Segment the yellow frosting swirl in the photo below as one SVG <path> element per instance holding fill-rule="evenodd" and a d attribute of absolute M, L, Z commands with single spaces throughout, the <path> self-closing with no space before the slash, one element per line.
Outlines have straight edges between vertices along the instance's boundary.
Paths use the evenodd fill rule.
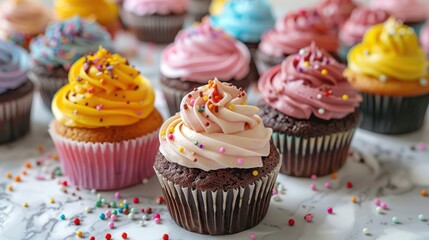
<path fill-rule="evenodd" d="M 421 78 L 427 76 L 427 61 L 423 50 L 419 45 L 418 38 L 412 29 L 390 17 L 385 23 L 374 26 L 366 33 L 362 42 L 350 50 L 348 57 L 348 64 L 350 70 L 356 73 L 370 76 L 378 78 L 391 78 L 403 81 L 417 81 Z"/>
<path fill-rule="evenodd" d="M 52 110 L 56 120 L 66 126 L 72 127 L 93 128 L 130 125 L 144 119 L 153 111 L 155 97 L 153 89 L 150 83 L 145 77 L 141 76 L 139 72 L 128 64 L 127 60 L 116 54 L 112 54 L 107 50 L 100 47 L 97 53 L 83 57 L 74 63 L 69 72 L 69 83 L 60 89 L 54 97 L 52 104 Z"/>
<path fill-rule="evenodd" d="M 118 17 L 118 10 L 116 4 L 111 0 L 55 0 L 55 11 L 58 18 L 62 20 L 70 18 L 76 15 L 86 18 L 92 19 L 103 25 L 107 25 L 109 24 Z"/>

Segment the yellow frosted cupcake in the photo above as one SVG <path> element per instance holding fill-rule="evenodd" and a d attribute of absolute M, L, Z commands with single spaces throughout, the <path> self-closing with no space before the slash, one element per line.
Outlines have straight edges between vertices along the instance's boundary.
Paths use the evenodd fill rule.
<path fill-rule="evenodd" d="M 122 188 L 139 183 L 142 179 L 150 177 L 154 174 L 152 167 L 159 144 L 157 140 L 158 130 L 162 123 L 162 117 L 154 107 L 155 95 L 150 82 L 135 69 L 128 64 L 127 60 L 116 54 L 112 54 L 105 49 L 100 48 L 97 53 L 83 57 L 73 64 L 69 73 L 69 83 L 60 89 L 54 97 L 52 104 L 52 109 L 55 119 L 50 125 L 50 133 L 59 154 L 64 172 L 74 184 L 86 188 L 93 188 L 103 190 Z"/>
<path fill-rule="evenodd" d="M 92 1 L 84 0 L 56 0 L 54 4 L 55 13 L 58 19 L 63 20 L 70 18 L 77 15 L 85 18 L 93 20 L 104 26 L 109 32 L 113 36 L 114 36 L 119 27 L 119 14 L 118 9 L 116 3 L 112 0 L 90 0 Z"/>
<path fill-rule="evenodd" d="M 427 106 L 429 102 L 429 91 L 427 65 L 427 61 L 423 50 L 419 44 L 418 38 L 413 29 L 391 18 L 384 23 L 374 26 L 366 33 L 362 42 L 351 49 L 348 55 L 348 69 L 344 72 L 353 86 L 362 93 L 365 102 L 360 106 L 363 114 L 363 120 L 360 127 L 375 132 L 389 134 L 397 134 L 410 132 L 420 129 L 423 123 Z"/>

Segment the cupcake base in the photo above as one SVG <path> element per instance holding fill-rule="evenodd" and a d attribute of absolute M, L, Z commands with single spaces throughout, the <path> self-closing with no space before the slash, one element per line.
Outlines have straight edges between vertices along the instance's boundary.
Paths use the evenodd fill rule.
<path fill-rule="evenodd" d="M 27 81 L 26 83 L 16 89 L 8 91 L 0 95 L 0 144 L 8 143 L 22 137 L 29 132 L 30 128 L 30 119 L 34 85 L 31 81 Z"/>
<path fill-rule="evenodd" d="M 422 126 L 424 122 L 427 107 L 429 103 L 429 94 L 419 96 L 403 97 L 377 95 L 366 93 L 361 93 L 363 97 L 363 103 L 360 108 L 363 119 L 360 128 L 377 133 L 388 134 L 401 134 L 408 133 L 419 130 Z"/>

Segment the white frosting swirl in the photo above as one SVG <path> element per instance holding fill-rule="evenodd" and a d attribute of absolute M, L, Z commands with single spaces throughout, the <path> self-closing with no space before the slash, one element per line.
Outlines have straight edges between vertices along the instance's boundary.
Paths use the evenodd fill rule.
<path fill-rule="evenodd" d="M 203 86 L 192 92 L 182 100 L 180 113 L 167 120 L 161 127 L 160 136 L 161 141 L 160 152 L 170 161 L 191 168 L 197 168 L 207 171 L 228 168 L 248 168 L 263 167 L 262 156 L 268 156 L 270 152 L 270 140 L 272 129 L 264 127 L 261 118 L 255 114 L 260 110 L 256 107 L 246 105 L 247 98 L 245 92 L 228 83 L 222 83 L 216 79 L 207 85 Z"/>

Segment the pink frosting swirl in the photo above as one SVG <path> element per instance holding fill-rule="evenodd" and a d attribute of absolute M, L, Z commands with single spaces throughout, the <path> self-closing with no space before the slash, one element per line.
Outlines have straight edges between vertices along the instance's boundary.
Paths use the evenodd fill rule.
<path fill-rule="evenodd" d="M 423 1 L 419 0 L 371 0 L 371 6 L 374 7 L 386 10 L 388 12 L 394 17 L 402 21 L 407 22 L 412 22 L 410 23 L 419 22 L 425 20 L 428 16 L 428 7 Z"/>
<path fill-rule="evenodd" d="M 242 43 L 234 39 L 219 29 L 214 29 L 207 20 L 201 24 L 180 32 L 173 43 L 166 48 L 162 53 L 160 70 L 163 75 L 170 78 L 178 78 L 185 81 L 190 81 L 204 83 L 209 79 L 216 77 L 223 81 L 228 81 L 233 79 L 238 80 L 244 79 L 248 75 L 250 67 L 250 54 L 246 46 Z"/>
<path fill-rule="evenodd" d="M 422 28 L 422 29 L 420 33 L 420 42 L 425 52 L 425 53 L 429 55 L 429 23 Z"/>
<path fill-rule="evenodd" d="M 279 57 L 296 53 L 302 48 L 308 46 L 314 41 L 322 48 L 329 52 L 333 52 L 336 53 L 338 51 L 339 43 L 336 33 L 330 26 L 324 17 L 320 16 L 316 10 L 312 9 L 302 10 L 297 12 L 289 13 L 277 21 L 275 28 L 263 35 L 262 40 L 259 47 L 260 51 L 267 55 Z"/>
<path fill-rule="evenodd" d="M 338 28 L 342 26 L 345 23 L 352 13 L 353 10 L 359 6 L 351 0 L 324 0 L 324 1 L 319 4 L 318 4 L 316 8 L 320 11 L 321 14 L 331 21 L 332 25 L 336 26 Z"/>
<path fill-rule="evenodd" d="M 177 14 L 181 14 L 186 12 L 190 1 L 188 0 L 125 0 L 123 4 L 124 9 L 135 14 L 139 16 L 159 14 L 160 15 Z"/>
<path fill-rule="evenodd" d="M 228 83 L 222 83 L 216 79 L 192 92 L 182 100 L 180 113 L 167 120 L 161 127 L 160 138 L 160 151 L 168 160 L 190 168 L 197 168 L 207 171 L 228 168 L 249 168 L 262 167 L 262 156 L 268 156 L 270 152 L 270 141 L 272 129 L 264 127 L 263 122 L 257 114 L 259 110 L 256 106 L 247 106 L 247 96 L 245 92 Z"/>
<path fill-rule="evenodd" d="M 343 26 L 340 33 L 340 40 L 344 43 L 348 45 L 353 45 L 361 41 L 365 33 L 370 27 L 383 22 L 389 18 L 389 14 L 385 11 L 379 8 L 359 7 L 353 11 L 352 15 L 348 20 Z"/>
<path fill-rule="evenodd" d="M 272 68 L 262 76 L 258 83 L 259 88 L 265 101 L 272 107 L 289 116 L 299 119 L 308 119 L 313 115 L 318 118 L 323 120 L 340 119 L 355 111 L 362 99 L 360 95 L 355 91 L 343 75 L 345 66 L 337 62 L 329 54 L 318 48 L 314 43 L 311 46 L 301 50 L 299 54 L 293 55 L 284 60 L 282 64 Z"/>

